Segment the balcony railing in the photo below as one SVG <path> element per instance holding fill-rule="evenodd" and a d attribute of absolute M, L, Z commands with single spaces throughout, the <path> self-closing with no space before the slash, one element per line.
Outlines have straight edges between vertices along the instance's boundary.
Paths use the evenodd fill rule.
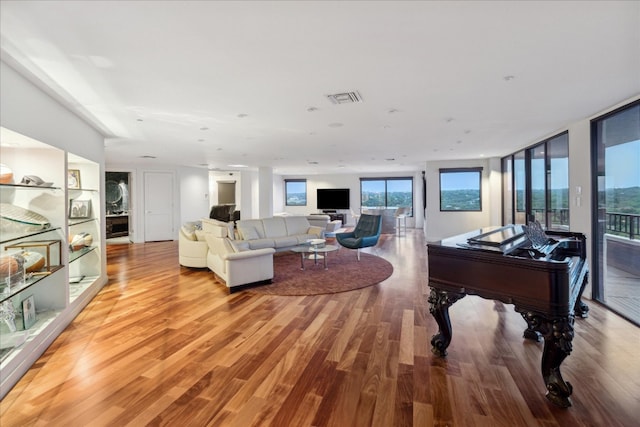
<path fill-rule="evenodd" d="M 640 239 L 640 215 L 636 214 L 632 214 L 611 212 L 604 212 L 605 232 L 615 235 L 625 237 L 631 240 Z M 533 211 L 535 218 L 544 223 L 545 214 L 548 214 L 551 221 L 551 227 L 559 227 L 568 226 L 569 222 L 569 209 L 553 209 L 547 212 L 542 209 L 534 209 Z"/>
<path fill-rule="evenodd" d="M 640 238 L 640 215 L 610 212 L 605 212 L 605 230 L 612 234 L 627 237 L 631 240 Z"/>

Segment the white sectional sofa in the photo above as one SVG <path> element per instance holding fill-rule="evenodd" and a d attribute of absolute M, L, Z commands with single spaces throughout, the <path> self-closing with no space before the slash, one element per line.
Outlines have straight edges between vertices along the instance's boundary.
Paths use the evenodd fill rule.
<path fill-rule="evenodd" d="M 235 230 L 233 222 L 226 222 L 205 218 L 201 219 L 201 230 L 189 223 L 181 228 L 179 239 L 179 261 L 181 265 L 191 267 L 207 267 L 223 280 L 232 293 L 246 286 L 270 282 L 274 277 L 273 254 L 277 251 L 283 251 L 305 242 L 309 239 L 321 237 L 330 217 L 318 218 L 314 214 L 313 219 L 320 222 L 319 226 L 310 225 L 306 216 L 291 216 L 237 221 L 237 230 Z"/>
<path fill-rule="evenodd" d="M 323 218 L 313 215 L 313 220 L 324 221 L 324 226 L 311 225 L 307 216 L 278 216 L 269 218 L 257 219 L 240 220 L 236 222 L 238 242 L 242 241 L 246 243 L 250 249 L 274 248 L 277 251 L 284 251 L 305 242 L 310 239 L 322 237 L 328 222 L 329 217 Z"/>
<path fill-rule="evenodd" d="M 274 275 L 273 262 L 273 254 L 275 250 L 271 248 L 252 249 L 242 242 L 231 239 L 234 235 L 233 222 L 229 223 L 208 219 L 202 219 L 202 228 L 208 248 L 206 259 L 206 266 L 223 280 L 231 293 L 248 285 L 263 283 L 270 283 Z"/>

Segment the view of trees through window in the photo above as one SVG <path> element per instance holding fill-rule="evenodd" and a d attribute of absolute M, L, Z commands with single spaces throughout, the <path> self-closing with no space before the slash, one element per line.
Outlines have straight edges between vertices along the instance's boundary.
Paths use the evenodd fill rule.
<path fill-rule="evenodd" d="M 482 168 L 464 168 L 462 169 L 440 169 L 440 211 L 481 211 L 481 176 Z"/>
<path fill-rule="evenodd" d="M 307 194 L 306 179 L 285 179 L 285 201 L 286 206 L 307 206 Z"/>
<path fill-rule="evenodd" d="M 398 178 L 361 178 L 361 207 L 366 208 L 379 209 L 404 207 L 413 208 L 413 179 L 410 177 L 400 177 Z"/>

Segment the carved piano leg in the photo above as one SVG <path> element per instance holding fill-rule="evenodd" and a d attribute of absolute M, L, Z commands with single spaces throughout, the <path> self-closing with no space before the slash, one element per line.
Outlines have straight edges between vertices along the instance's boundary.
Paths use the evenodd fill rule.
<path fill-rule="evenodd" d="M 567 407 L 571 406 L 571 402 L 569 398 L 572 393 L 572 388 L 571 384 L 563 380 L 560 370 L 560 366 L 564 359 L 572 352 L 572 342 L 574 335 L 574 315 L 549 320 L 535 313 L 528 312 L 526 313 L 521 313 L 531 328 L 535 328 L 537 332 L 541 333 L 544 338 L 544 346 L 542 358 L 541 369 L 542 374 L 546 387 L 548 391 L 546 397 L 553 403 L 561 407 Z"/>
<path fill-rule="evenodd" d="M 445 291 L 432 288 L 428 300 L 430 304 L 430 312 L 435 319 L 439 327 L 438 333 L 433 336 L 431 341 L 433 353 L 444 358 L 447 354 L 446 350 L 451 341 L 452 331 L 448 308 L 454 303 L 465 296 L 465 294 L 457 293 L 450 293 Z"/>
<path fill-rule="evenodd" d="M 578 297 L 575 304 L 574 311 L 576 316 L 583 318 L 587 318 L 589 309 L 588 305 L 582 301 L 582 295 L 585 288 L 588 282 L 588 272 L 585 276 L 579 292 Z"/>

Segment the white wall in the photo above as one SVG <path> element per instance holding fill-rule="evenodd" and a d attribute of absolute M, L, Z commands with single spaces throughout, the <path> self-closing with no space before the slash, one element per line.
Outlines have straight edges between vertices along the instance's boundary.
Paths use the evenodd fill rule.
<path fill-rule="evenodd" d="M 495 211 L 501 212 L 501 201 L 496 201 L 492 194 L 495 190 L 495 176 L 490 180 L 492 173 L 492 166 L 496 163 L 485 159 L 475 160 L 437 161 L 426 163 L 427 199 L 425 236 L 428 241 L 438 240 L 490 225 L 501 225 L 490 223 L 498 215 Z M 481 200 L 482 210 L 478 212 L 440 212 L 439 179 L 439 169 L 444 168 L 471 168 L 482 167 Z"/>
<path fill-rule="evenodd" d="M 209 189 L 209 174 L 207 169 L 188 167 L 182 167 L 178 169 L 179 192 L 180 224 L 191 221 L 195 221 L 208 216 L 210 208 Z"/>

